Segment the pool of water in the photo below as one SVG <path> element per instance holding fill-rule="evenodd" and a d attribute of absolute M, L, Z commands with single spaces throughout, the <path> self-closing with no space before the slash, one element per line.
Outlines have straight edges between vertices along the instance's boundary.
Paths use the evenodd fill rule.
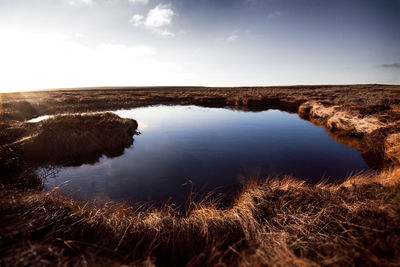
<path fill-rule="evenodd" d="M 324 180 L 335 181 L 352 173 L 369 169 L 359 151 L 333 140 L 325 130 L 299 118 L 297 114 L 291 114 L 276 110 L 271 110 L 260 112 L 247 112 L 218 108 L 206 108 L 194 106 L 153 106 L 135 109 L 115 111 L 120 117 L 137 119 L 141 134 L 135 137 L 133 145 L 125 150 L 123 155 L 113 158 L 102 157 L 97 164 L 62 168 L 52 177 L 46 180 L 46 189 L 58 187 L 60 191 L 82 200 L 141 202 L 151 202 L 156 205 L 168 201 L 179 205 L 184 203 L 191 188 L 200 197 L 212 191 L 224 195 L 223 201 L 227 202 L 248 179 L 287 174 L 313 182 Z"/>

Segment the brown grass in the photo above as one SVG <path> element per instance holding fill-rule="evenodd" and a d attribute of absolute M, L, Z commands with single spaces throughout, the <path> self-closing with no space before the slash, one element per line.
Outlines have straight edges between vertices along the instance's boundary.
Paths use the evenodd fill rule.
<path fill-rule="evenodd" d="M 192 203 L 185 215 L 169 206 L 159 209 L 146 209 L 109 203 L 101 207 L 77 202 L 54 192 L 20 191 L 1 191 L 0 249 L 2 266 L 79 265 L 85 266 L 100 265 L 110 266 L 129 265 L 155 265 L 160 266 L 183 265 L 257 266 L 266 265 L 376 265 L 387 266 L 400 264 L 400 170 L 396 169 L 382 174 L 357 175 L 338 185 L 309 185 L 304 182 L 288 177 L 282 180 L 274 179 L 249 183 L 238 196 L 231 208 L 217 209 L 215 203 L 210 202 Z"/>
<path fill-rule="evenodd" d="M 53 165 L 78 165 L 96 162 L 103 155 L 110 157 L 118 156 L 123 154 L 124 149 L 132 145 L 133 141 L 133 136 L 138 126 L 137 121 L 130 119 L 123 119 L 116 115 L 111 113 L 97 113 L 99 114 L 79 115 L 61 115 L 51 118 L 39 123 L 34 131 L 29 138 L 24 138 L 21 145 L 23 148 L 23 159 L 31 164 L 38 165 L 48 164 Z"/>
<path fill-rule="evenodd" d="M 21 128 L 23 133 L 17 140 L 6 145 L 0 146 L 0 181 L 2 185 L 8 188 L 13 188 L 17 187 L 22 189 L 33 188 L 42 185 L 35 172 L 38 167 L 57 166 L 77 166 L 83 164 L 92 164 L 98 161 L 103 154 L 109 157 L 115 157 L 123 154 L 124 149 L 132 145 L 138 124 L 135 120 L 129 119 L 123 119 L 116 115 L 111 113 L 94 113 L 96 114 L 76 115 L 58 115 L 39 123 L 26 123 Z"/>
<path fill-rule="evenodd" d="M 399 111 L 400 87 L 384 85 L 351 85 L 347 86 L 315 86 L 236 88 L 165 87 L 161 88 L 115 88 L 109 91 L 104 88 L 6 94 L 0 94 L 0 266 L 82 266 L 159 265 L 163 266 L 180 265 L 262 266 L 313 265 L 372 265 L 395 266 L 400 264 L 400 188 L 399 151 L 400 115 Z M 230 208 L 220 209 L 217 201 L 206 200 L 194 203 L 190 198 L 185 212 L 167 205 L 160 209 L 109 203 L 100 207 L 90 203 L 81 203 L 60 194 L 56 190 L 42 193 L 40 180 L 33 172 L 38 165 L 49 164 L 62 165 L 79 164 L 98 158 L 100 154 L 114 155 L 117 148 L 119 153 L 131 140 L 134 123 L 111 115 L 93 115 L 100 117 L 60 116 L 39 124 L 30 124 L 25 120 L 41 115 L 71 112 L 102 111 L 142 106 L 154 104 L 192 104 L 206 106 L 239 108 L 245 110 L 264 110 L 272 108 L 298 113 L 301 117 L 326 127 L 333 137 L 360 150 L 372 162 L 377 162 L 375 155 L 384 155 L 397 167 L 377 174 L 359 174 L 337 185 L 318 184 L 313 185 L 288 177 L 282 180 L 274 178 L 247 183 Z M 74 163 L 81 151 L 79 144 L 92 152 Z M 110 136 L 119 143 L 109 142 Z"/>
<path fill-rule="evenodd" d="M 150 87 L 86 88 L 31 92 L 0 94 L 0 146 L 17 140 L 26 134 L 24 129 L 28 126 L 23 122 L 39 115 L 45 115 L 94 111 L 104 111 L 160 104 L 173 105 L 196 105 L 210 107 L 227 107 L 236 109 L 257 111 L 271 109 L 278 109 L 299 114 L 303 118 L 318 122 L 335 134 L 345 135 L 359 140 L 363 151 L 369 151 L 379 157 L 384 157 L 398 165 L 400 161 L 400 153 L 398 147 L 388 147 L 392 142 L 385 142 L 391 135 L 400 133 L 400 115 L 399 111 L 400 95 L 400 86 L 390 85 L 369 84 L 365 85 L 335 85 L 256 87 Z"/>

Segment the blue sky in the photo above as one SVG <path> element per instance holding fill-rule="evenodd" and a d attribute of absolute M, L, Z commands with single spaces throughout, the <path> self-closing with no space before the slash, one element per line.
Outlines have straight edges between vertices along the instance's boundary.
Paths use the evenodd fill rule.
<path fill-rule="evenodd" d="M 183 1 L 129 0 L 0 0 L 0 91 L 6 91 L 85 86 L 166 85 L 193 85 L 216 86 L 374 83 L 400 84 L 400 0 L 245 0 L 187 0 Z"/>

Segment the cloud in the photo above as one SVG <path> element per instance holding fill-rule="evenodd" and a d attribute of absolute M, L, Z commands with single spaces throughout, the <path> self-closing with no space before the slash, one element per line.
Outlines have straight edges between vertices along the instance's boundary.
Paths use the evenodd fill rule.
<path fill-rule="evenodd" d="M 80 39 L 86 39 L 87 37 L 88 36 L 82 33 L 75 33 L 74 36 L 75 38 Z"/>
<path fill-rule="evenodd" d="M 130 3 L 135 4 L 148 4 L 149 0 L 129 0 Z"/>
<path fill-rule="evenodd" d="M 227 42 L 233 42 L 237 40 L 240 36 L 235 34 L 228 36 L 226 39 Z"/>
<path fill-rule="evenodd" d="M 130 21 L 131 24 L 136 27 L 140 27 L 141 26 L 151 30 L 155 33 L 165 36 L 174 36 L 173 32 L 170 32 L 168 28 L 172 23 L 173 17 L 177 15 L 173 10 L 169 4 L 159 4 L 154 8 L 149 11 L 146 17 L 140 14 L 133 15 Z"/>
<path fill-rule="evenodd" d="M 0 91 L 25 90 L 47 88 L 88 86 L 139 85 L 172 85 L 178 81 L 188 81 L 193 78 L 193 74 L 172 60 L 162 59 L 161 52 L 153 47 L 138 44 L 134 45 L 129 45 L 121 43 L 102 43 L 92 46 L 84 45 L 73 35 L 67 35 L 59 33 L 43 33 L 39 34 L 6 30 L 0 29 L 0 35 L 2 39 L 0 46 Z"/>
<path fill-rule="evenodd" d="M 394 62 L 396 63 L 386 64 L 378 65 L 378 67 L 383 68 L 400 68 L 400 62 Z"/>
<path fill-rule="evenodd" d="M 167 26 L 171 24 L 173 16 L 175 15 L 174 11 L 170 8 L 170 5 L 166 5 L 160 4 L 161 5 L 157 5 L 154 9 L 150 10 L 148 14 L 145 22 L 145 26 L 152 28 L 157 28 Z"/>
<path fill-rule="evenodd" d="M 144 16 L 139 14 L 134 14 L 130 21 L 130 22 L 132 25 L 137 27 L 143 25 L 144 23 Z"/>
<path fill-rule="evenodd" d="M 139 45 L 133 46 L 127 46 L 123 44 L 118 44 L 102 43 L 104 44 L 100 44 L 96 49 L 96 53 L 97 52 L 101 54 L 108 55 L 113 58 L 118 57 L 122 58 L 125 57 L 135 59 L 143 58 L 156 55 L 156 51 L 155 48 L 148 46 Z"/>
<path fill-rule="evenodd" d="M 65 0 L 65 2 L 69 5 L 75 6 L 86 5 L 90 5 L 94 4 L 94 0 Z"/>

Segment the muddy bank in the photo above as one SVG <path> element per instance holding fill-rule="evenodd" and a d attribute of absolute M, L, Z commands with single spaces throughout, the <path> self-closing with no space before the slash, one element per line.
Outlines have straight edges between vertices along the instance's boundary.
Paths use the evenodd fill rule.
<path fill-rule="evenodd" d="M 43 166 L 78 166 L 84 164 L 92 164 L 98 161 L 103 154 L 109 157 L 116 157 L 122 155 L 125 148 L 131 146 L 134 140 L 133 137 L 136 132 L 138 125 L 136 121 L 131 119 L 123 119 L 116 115 L 111 113 L 98 113 L 100 114 L 78 115 L 60 115 L 43 121 L 38 123 L 25 123 L 25 134 L 18 140 L 0 149 L 0 160 L 2 176 L 16 175 L 22 168 L 24 176 L 31 176 L 35 174 L 28 173 L 28 170 L 33 171 L 38 167 Z"/>

